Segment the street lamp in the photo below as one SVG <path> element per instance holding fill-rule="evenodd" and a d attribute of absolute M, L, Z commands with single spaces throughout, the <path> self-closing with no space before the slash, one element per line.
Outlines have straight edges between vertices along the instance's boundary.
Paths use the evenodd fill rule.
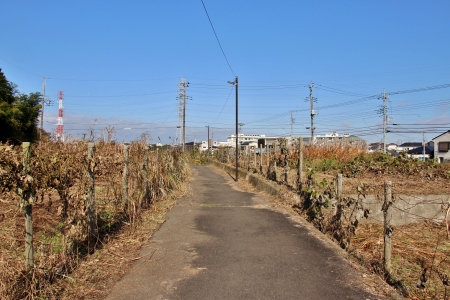
<path fill-rule="evenodd" d="M 235 176 L 235 180 L 237 183 L 238 179 L 238 161 L 239 157 L 238 142 L 238 76 L 236 76 L 235 79 L 235 81 L 233 82 L 228 81 L 228 83 L 234 85 L 236 90 L 236 168 L 235 172 L 236 172 Z"/>

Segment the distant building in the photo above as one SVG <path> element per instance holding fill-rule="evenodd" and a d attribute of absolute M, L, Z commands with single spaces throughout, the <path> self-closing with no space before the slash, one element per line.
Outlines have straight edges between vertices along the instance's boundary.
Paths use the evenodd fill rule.
<path fill-rule="evenodd" d="M 397 151 L 398 147 L 398 145 L 394 143 L 390 143 L 386 145 L 387 152 L 388 151 Z"/>
<path fill-rule="evenodd" d="M 404 143 L 398 146 L 397 151 L 398 152 L 403 152 L 411 150 L 417 148 L 417 147 L 421 147 L 423 144 L 419 142 L 406 142 L 408 143 Z"/>
<path fill-rule="evenodd" d="M 376 143 L 372 143 L 368 145 L 368 152 L 370 153 L 378 151 L 382 151 L 383 149 L 383 143 L 378 142 Z"/>
<path fill-rule="evenodd" d="M 351 144 L 356 144 L 360 143 L 365 145 L 366 141 L 354 135 L 346 134 L 340 135 L 336 132 L 331 132 L 333 133 L 322 135 L 318 135 L 314 137 L 314 143 L 321 143 L 321 144 L 325 142 L 347 142 Z"/>
<path fill-rule="evenodd" d="M 438 161 L 439 163 L 450 162 L 450 130 L 449 130 L 432 139 L 434 143 L 435 147 L 434 148 L 434 156 Z"/>
<path fill-rule="evenodd" d="M 418 160 L 426 161 L 430 159 L 433 159 L 434 155 L 434 147 L 430 146 L 423 146 L 422 144 L 422 146 L 412 149 L 407 152 L 409 157 L 420 159 Z"/>

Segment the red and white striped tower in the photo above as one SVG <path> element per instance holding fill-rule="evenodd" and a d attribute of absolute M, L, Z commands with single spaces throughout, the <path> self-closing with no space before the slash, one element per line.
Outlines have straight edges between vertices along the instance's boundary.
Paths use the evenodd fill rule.
<path fill-rule="evenodd" d="M 57 123 L 56 136 L 59 141 L 64 142 L 64 134 L 63 115 L 63 92 L 61 91 L 59 91 L 59 98 L 58 105 L 59 103 L 58 116 Z"/>

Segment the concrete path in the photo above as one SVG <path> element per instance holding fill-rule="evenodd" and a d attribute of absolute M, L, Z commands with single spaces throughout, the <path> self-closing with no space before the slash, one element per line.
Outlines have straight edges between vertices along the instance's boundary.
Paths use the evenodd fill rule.
<path fill-rule="evenodd" d="M 362 276 L 328 245 L 310 233 L 308 229 L 285 214 L 273 209 L 268 199 L 263 196 L 238 190 L 231 178 L 206 166 L 193 166 L 192 194 L 179 200 L 177 205 L 168 213 L 168 219 L 152 238 L 149 246 L 143 249 L 141 253 L 144 257 L 137 261 L 130 272 L 114 287 L 107 299 L 292 299 L 380 299 L 366 290 L 361 282 Z"/>

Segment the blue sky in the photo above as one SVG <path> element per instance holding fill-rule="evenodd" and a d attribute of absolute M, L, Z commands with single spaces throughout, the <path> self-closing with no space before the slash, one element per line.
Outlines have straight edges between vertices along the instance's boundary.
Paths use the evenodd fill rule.
<path fill-rule="evenodd" d="M 8 79 L 16 84 L 22 93 L 41 92 L 43 77 L 47 77 L 45 94 L 56 104 L 45 108 L 44 128 L 50 132 L 56 129 L 58 91 L 64 91 L 65 132 L 77 137 L 91 129 L 100 135 L 104 127 L 114 127 L 119 141 L 130 141 L 147 132 L 156 141 L 167 143 L 176 140 L 179 120 L 177 98 L 180 77 L 189 82 L 186 113 L 187 141 L 207 139 L 207 124 L 212 128 L 213 139 L 223 140 L 235 131 L 235 90 L 228 82 L 239 76 L 239 119 L 244 133 L 289 136 L 291 127 L 290 111 L 294 111 L 293 135 L 309 136 L 310 116 L 308 98 L 310 82 L 314 83 L 313 95 L 317 98 L 315 123 L 316 133 L 321 135 L 332 132 L 356 134 L 370 142 L 382 141 L 382 116 L 377 113 L 382 101 L 372 96 L 391 93 L 388 104 L 389 122 L 401 125 L 389 125 L 388 142 L 420 142 L 424 131 L 427 141 L 450 128 L 450 87 L 397 94 L 397 92 L 450 84 L 450 1 L 245 1 L 221 1 L 203 0 L 231 68 L 227 64 L 215 37 L 201 1 L 33 1 L 25 0 L 3 2 L 0 14 L 0 67 Z"/>

